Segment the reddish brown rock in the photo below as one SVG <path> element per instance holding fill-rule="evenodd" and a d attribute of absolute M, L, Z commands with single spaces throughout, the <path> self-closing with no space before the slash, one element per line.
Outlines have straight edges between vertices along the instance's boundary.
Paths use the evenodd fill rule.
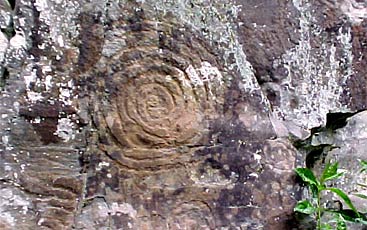
<path fill-rule="evenodd" d="M 230 229 L 297 229 L 293 216 L 293 206 L 300 196 L 293 172 L 298 152 L 291 144 L 290 138 L 305 138 L 312 127 L 323 125 L 329 110 L 363 109 L 365 105 L 364 87 L 358 87 L 364 80 L 363 70 L 365 25 L 352 15 L 347 1 L 332 5 L 329 1 L 216 1 L 78 1 L 48 0 L 44 1 L 17 1 L 14 9 L 0 2 L 2 32 L 10 28 L 16 32 L 9 37 L 3 36 L 4 46 L 0 45 L 0 73 L 7 73 L 6 77 L 0 76 L 3 83 L 0 101 L 0 228 L 9 229 Z M 13 24 L 5 20 L 12 17 Z"/>

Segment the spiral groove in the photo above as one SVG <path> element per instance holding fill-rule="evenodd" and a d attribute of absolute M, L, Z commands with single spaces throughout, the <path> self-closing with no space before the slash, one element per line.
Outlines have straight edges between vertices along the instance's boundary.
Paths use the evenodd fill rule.
<path fill-rule="evenodd" d="M 189 154 L 183 154 L 177 150 L 184 146 L 189 147 L 199 145 L 208 128 L 208 121 L 220 104 L 223 97 L 222 75 L 218 68 L 218 61 L 214 52 L 209 51 L 206 44 L 192 33 L 187 32 L 187 28 L 183 28 L 170 23 L 151 21 L 144 19 L 132 24 L 127 21 L 123 21 L 115 24 L 114 34 L 119 34 L 111 37 L 110 42 L 124 40 L 124 47 L 113 55 L 108 64 L 108 77 L 106 81 L 107 88 L 112 92 L 110 97 L 111 107 L 104 114 L 107 125 L 117 143 L 118 148 L 112 148 L 113 156 L 122 164 L 132 168 L 158 168 L 184 161 L 188 159 Z"/>

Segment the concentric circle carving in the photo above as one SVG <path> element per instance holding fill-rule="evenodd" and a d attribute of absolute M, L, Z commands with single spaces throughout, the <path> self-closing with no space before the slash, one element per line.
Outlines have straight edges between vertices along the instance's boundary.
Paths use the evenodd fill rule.
<path fill-rule="evenodd" d="M 154 22 L 145 19 L 141 19 L 134 23 L 123 21 L 115 25 L 106 44 L 107 48 L 114 45 L 114 41 L 119 41 L 121 48 L 118 52 L 103 51 L 107 56 L 111 56 L 107 65 L 108 71 L 105 82 L 105 86 L 110 93 L 109 100 L 110 105 L 104 111 L 104 117 L 114 141 L 114 147 L 109 149 L 110 154 L 122 164 L 130 168 L 145 169 L 160 168 L 189 160 L 191 149 L 196 146 L 205 144 L 204 138 L 208 129 L 208 121 L 215 117 L 216 111 L 222 104 L 223 96 L 223 74 L 218 67 L 218 61 L 214 52 L 209 51 L 209 46 L 185 28 L 162 22 Z"/>
<path fill-rule="evenodd" d="M 166 76 L 152 72 L 141 76 L 124 85 L 123 90 L 119 96 L 120 101 L 116 103 L 121 122 L 123 127 L 129 127 L 129 132 L 124 134 L 124 136 L 116 136 L 123 143 L 129 146 L 134 147 L 155 148 L 153 147 L 167 147 L 192 142 L 199 135 L 198 130 L 201 128 L 199 122 L 203 119 L 198 106 L 195 101 L 191 89 L 183 84 L 184 79 L 182 73 L 178 70 L 172 69 Z"/>

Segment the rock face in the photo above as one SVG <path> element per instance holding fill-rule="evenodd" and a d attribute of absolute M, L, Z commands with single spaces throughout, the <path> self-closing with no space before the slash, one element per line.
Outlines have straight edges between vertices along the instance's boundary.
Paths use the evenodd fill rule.
<path fill-rule="evenodd" d="M 52 0 L 12 1 L 0 0 L 0 85 L 1 89 L 0 106 L 0 229 L 250 229 L 298 229 L 293 217 L 293 207 L 301 195 L 293 171 L 297 164 L 304 164 L 304 158 L 292 144 L 293 140 L 309 139 L 311 128 L 326 125 L 328 112 L 364 111 L 366 104 L 366 73 L 365 68 L 367 7 L 364 1 L 320 1 L 292 0 L 235 1 L 143 0 L 96 1 Z M 366 159 L 363 153 L 344 143 L 346 137 L 354 137 L 347 126 L 330 139 L 352 154 L 344 157 Z M 353 120 L 355 128 L 364 121 L 359 113 Z"/>

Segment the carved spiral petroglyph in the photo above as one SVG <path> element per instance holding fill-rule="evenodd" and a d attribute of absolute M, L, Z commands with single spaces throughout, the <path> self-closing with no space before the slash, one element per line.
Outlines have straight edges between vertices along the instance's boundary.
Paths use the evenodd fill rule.
<path fill-rule="evenodd" d="M 187 28 L 183 28 L 160 21 L 155 22 L 140 18 L 137 22 L 129 23 L 129 20 L 117 23 L 110 41 L 106 43 L 106 47 L 113 46 L 114 41 L 119 41 L 121 48 L 118 52 L 113 54 L 109 62 L 106 86 L 111 93 L 110 100 L 112 107 L 105 111 L 105 120 L 119 148 L 114 148 L 112 156 L 125 166 L 132 168 L 153 168 L 184 161 L 188 154 L 183 154 L 182 148 L 187 149 L 199 144 L 208 128 L 208 121 L 222 102 L 223 98 L 223 82 L 222 75 L 217 67 L 218 63 L 217 59 L 213 53 L 208 51 L 205 44 L 193 34 L 187 33 Z"/>

